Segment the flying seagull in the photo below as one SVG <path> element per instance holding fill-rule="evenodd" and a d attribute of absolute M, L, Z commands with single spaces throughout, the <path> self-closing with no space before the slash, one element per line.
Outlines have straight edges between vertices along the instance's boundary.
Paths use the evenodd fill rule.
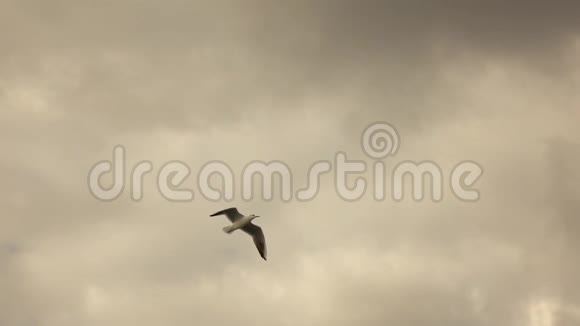
<path fill-rule="evenodd" d="M 224 227 L 223 230 L 225 233 L 230 234 L 236 230 L 240 229 L 251 236 L 259 252 L 261 257 L 265 260 L 267 260 L 266 255 L 267 254 L 265 238 L 262 229 L 258 226 L 252 223 L 252 220 L 260 216 L 253 215 L 245 216 L 238 212 L 237 208 L 233 207 L 215 213 L 209 216 L 212 217 L 221 215 L 225 215 L 232 223 L 232 225 Z"/>

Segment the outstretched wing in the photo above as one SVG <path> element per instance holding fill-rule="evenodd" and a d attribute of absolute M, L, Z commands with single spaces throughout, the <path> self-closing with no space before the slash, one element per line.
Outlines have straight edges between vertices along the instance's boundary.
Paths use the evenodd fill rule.
<path fill-rule="evenodd" d="M 220 215 L 226 215 L 227 218 L 233 223 L 237 221 L 243 217 L 243 215 L 238 212 L 237 208 L 233 207 L 215 213 L 209 216 L 212 217 Z"/>
<path fill-rule="evenodd" d="M 241 229 L 248 234 L 252 236 L 254 242 L 259 252 L 261 257 L 265 260 L 267 260 L 266 255 L 267 257 L 267 253 L 265 237 L 263 232 L 261 228 L 258 226 L 250 222 L 242 228 Z"/>

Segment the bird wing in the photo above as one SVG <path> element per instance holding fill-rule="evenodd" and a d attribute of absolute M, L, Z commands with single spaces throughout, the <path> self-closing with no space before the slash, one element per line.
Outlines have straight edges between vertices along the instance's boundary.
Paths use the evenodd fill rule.
<path fill-rule="evenodd" d="M 265 260 L 267 260 L 266 255 L 267 257 L 267 253 L 265 237 L 263 232 L 261 228 L 258 226 L 250 222 L 250 223 L 241 228 L 243 231 L 252 236 L 254 242 L 259 252 L 261 257 Z"/>
<path fill-rule="evenodd" d="M 237 221 L 243 217 L 243 215 L 238 212 L 237 208 L 233 207 L 215 213 L 209 216 L 212 217 L 220 215 L 226 215 L 227 218 L 233 223 Z"/>

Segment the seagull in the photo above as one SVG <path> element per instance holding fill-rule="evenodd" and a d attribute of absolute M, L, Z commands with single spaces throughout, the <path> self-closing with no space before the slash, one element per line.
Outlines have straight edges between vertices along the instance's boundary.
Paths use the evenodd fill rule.
<path fill-rule="evenodd" d="M 262 229 L 258 226 L 252 223 L 255 218 L 260 217 L 253 214 L 246 216 L 242 215 L 235 207 L 233 207 L 215 213 L 209 216 L 213 217 L 221 215 L 225 215 L 232 223 L 232 225 L 224 227 L 223 230 L 225 233 L 230 234 L 236 230 L 240 229 L 251 236 L 261 257 L 265 260 L 267 260 L 266 255 L 267 254 L 265 238 Z"/>

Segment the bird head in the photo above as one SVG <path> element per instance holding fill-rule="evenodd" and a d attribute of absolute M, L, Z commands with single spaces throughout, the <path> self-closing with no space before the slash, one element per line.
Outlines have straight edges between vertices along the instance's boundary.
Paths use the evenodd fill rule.
<path fill-rule="evenodd" d="M 252 214 L 249 216 L 253 219 L 260 217 L 261 216 L 254 215 L 256 214 Z"/>

